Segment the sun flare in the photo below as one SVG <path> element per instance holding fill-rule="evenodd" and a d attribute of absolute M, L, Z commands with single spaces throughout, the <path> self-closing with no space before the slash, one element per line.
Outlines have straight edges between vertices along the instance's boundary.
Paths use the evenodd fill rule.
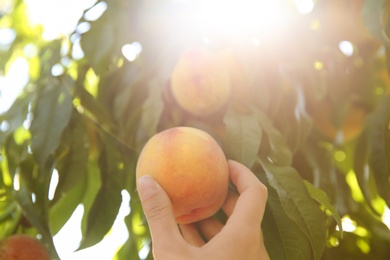
<path fill-rule="evenodd" d="M 197 1 L 196 4 L 192 1 L 184 1 L 197 6 L 196 7 L 193 16 L 194 22 L 196 27 L 205 33 L 205 37 L 215 33 L 220 34 L 225 34 L 231 37 L 241 38 L 248 35 L 268 35 L 275 32 L 279 32 L 283 27 L 286 16 L 286 4 L 282 4 L 280 0 L 268 1 L 244 0 L 245 1 L 230 0 L 226 1 L 220 0 L 210 0 L 208 1 Z"/>

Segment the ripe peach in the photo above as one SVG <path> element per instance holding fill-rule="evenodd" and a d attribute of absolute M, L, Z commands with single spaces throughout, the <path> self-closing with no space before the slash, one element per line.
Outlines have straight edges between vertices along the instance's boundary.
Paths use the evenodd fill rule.
<path fill-rule="evenodd" d="M 320 24 L 320 30 L 324 32 L 327 38 L 336 41 L 337 43 L 344 40 L 350 41 L 357 45 L 363 45 L 365 46 L 372 45 L 375 49 L 380 47 L 380 41 L 371 34 L 365 24 L 362 18 L 362 11 L 365 0 L 347 0 L 343 1 L 335 0 L 328 0 L 326 1 L 320 1 L 317 6 L 317 10 Z"/>
<path fill-rule="evenodd" d="M 22 234 L 13 235 L 3 240 L 0 245 L 0 260 L 28 260 L 32 259 L 47 260 L 51 259 L 47 250 L 43 244 L 37 239 L 31 236 Z"/>
<path fill-rule="evenodd" d="M 362 132 L 364 125 L 365 120 L 368 113 L 367 109 L 363 106 L 357 103 L 352 103 L 349 107 L 345 116 L 340 126 L 338 128 L 332 120 L 332 112 L 331 107 L 329 103 L 323 100 L 322 100 L 317 103 L 315 107 L 309 107 L 308 110 L 309 114 L 312 116 L 315 129 L 325 137 L 333 141 L 342 141 L 346 142 L 354 139 Z M 340 138 L 342 140 L 336 140 Z"/>
<path fill-rule="evenodd" d="M 174 127 L 161 132 L 155 135 L 147 142 L 142 151 L 137 162 L 136 173 L 137 180 L 144 175 L 151 175 L 163 188 L 167 193 L 170 198 L 173 205 L 174 214 L 177 222 L 182 224 L 195 222 L 202 219 L 212 216 L 221 207 L 227 196 L 229 177 L 227 160 L 221 148 L 215 140 L 206 132 L 190 127 Z"/>
<path fill-rule="evenodd" d="M 227 67 L 217 54 L 203 50 L 193 49 L 183 53 L 179 58 L 172 72 L 171 79 L 171 88 L 173 96 L 181 108 L 195 115 L 199 116 L 208 115 L 218 111 L 229 99 L 231 91 L 230 81 Z"/>
<path fill-rule="evenodd" d="M 238 53 L 233 50 L 234 49 L 227 48 L 220 50 L 217 54 L 223 63 L 226 64 L 228 70 L 231 87 L 232 97 L 244 103 L 253 100 L 253 94 L 254 90 L 250 82 L 248 74 L 245 70 L 244 65 L 241 61 Z"/>

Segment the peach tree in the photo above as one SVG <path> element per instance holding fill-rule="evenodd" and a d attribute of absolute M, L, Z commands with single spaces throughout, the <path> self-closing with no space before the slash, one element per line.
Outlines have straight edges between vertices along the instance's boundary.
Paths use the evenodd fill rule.
<path fill-rule="evenodd" d="M 268 188 L 269 197 L 262 227 L 267 249 L 272 259 L 388 259 L 390 255 L 390 234 L 388 220 L 390 201 L 390 80 L 388 72 L 389 25 L 390 5 L 384 0 L 317 0 L 310 12 L 300 12 L 294 1 L 277 1 L 282 15 L 259 23 L 255 18 L 268 15 L 263 9 L 268 1 L 257 1 L 258 5 L 245 9 L 244 3 L 232 7 L 234 1 L 222 3 L 209 20 L 205 19 L 210 10 L 202 1 L 174 1 L 98 0 L 84 12 L 71 34 L 48 40 L 43 37 L 44 28 L 27 19 L 26 3 L 21 0 L 0 1 L 0 32 L 11 31 L 15 37 L 9 42 L 0 40 L 0 74 L 7 75 L 11 65 L 20 57 L 28 62 L 28 81 L 12 105 L 0 114 L 0 226 L 2 238 L 17 233 L 38 234 L 51 251 L 54 258 L 58 258 L 53 238 L 67 222 L 77 207 L 82 204 L 84 212 L 81 224 L 82 238 L 78 249 L 88 248 L 100 242 L 112 227 L 120 208 L 124 191 L 130 195 L 130 212 L 124 219 L 129 236 L 125 244 L 119 244 L 115 259 L 152 259 L 150 234 L 141 207 L 135 185 L 135 168 L 139 153 L 146 141 L 157 132 L 176 126 L 190 126 L 206 131 L 218 141 L 227 156 L 248 166 Z M 195 66 L 190 62 L 174 70 L 182 54 L 192 48 L 215 57 L 215 62 L 205 62 L 201 56 Z M 195 113 L 185 108 L 207 99 L 216 94 L 217 109 Z M 172 89 L 172 84 L 178 84 L 194 96 L 181 103 Z M 49 190 L 55 175 L 59 180 L 52 195 Z M 103 8 L 101 15 L 92 19 L 90 13 Z M 214 216 L 224 222 L 227 218 L 221 211 Z M 2 91 L 8 87 L 5 80 L 0 82 Z M 219 17 L 220 12 L 230 19 L 224 20 Z M 239 26 L 239 21 L 250 21 L 244 26 Z M 229 87 L 229 91 L 222 89 L 224 84 Z"/>

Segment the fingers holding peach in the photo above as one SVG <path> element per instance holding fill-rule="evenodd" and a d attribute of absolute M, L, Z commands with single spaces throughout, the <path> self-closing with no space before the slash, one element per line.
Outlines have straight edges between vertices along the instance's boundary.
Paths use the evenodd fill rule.
<path fill-rule="evenodd" d="M 151 175 L 163 188 L 167 193 L 172 203 L 175 216 L 177 222 L 182 224 L 195 222 L 209 217 L 216 213 L 225 201 L 228 190 L 229 174 L 227 160 L 221 148 L 215 140 L 207 133 L 197 129 L 188 127 L 176 127 L 161 132 L 152 137 L 144 147 L 138 160 L 136 169 L 137 179 L 144 175 Z"/>

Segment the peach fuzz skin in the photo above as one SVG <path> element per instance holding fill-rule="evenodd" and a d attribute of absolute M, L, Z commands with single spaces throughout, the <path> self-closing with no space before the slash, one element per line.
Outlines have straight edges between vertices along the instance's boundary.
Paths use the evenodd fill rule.
<path fill-rule="evenodd" d="M 226 199 L 228 190 L 229 176 L 227 160 L 222 150 L 216 141 L 207 133 L 197 129 L 188 127 L 175 127 L 161 132 L 152 137 L 144 147 L 137 162 L 136 173 L 137 180 L 144 175 L 151 175 L 162 187 L 166 191 L 172 202 L 174 213 L 177 223 L 182 224 L 192 223 L 209 217 L 216 213 Z"/>

